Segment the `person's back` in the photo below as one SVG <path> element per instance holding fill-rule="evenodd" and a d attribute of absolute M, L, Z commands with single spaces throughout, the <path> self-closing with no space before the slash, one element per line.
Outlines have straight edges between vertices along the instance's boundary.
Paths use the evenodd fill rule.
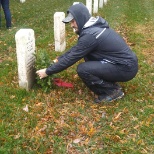
<path fill-rule="evenodd" d="M 83 28 L 82 32 L 80 37 L 87 37 L 88 43 L 92 39 L 92 35 L 95 39 L 92 41 L 93 45 L 92 44 L 91 47 L 92 52 L 91 52 L 87 55 L 88 59 L 99 61 L 105 60 L 105 59 L 112 62 L 113 63 L 117 63 L 127 65 L 132 65 L 135 60 L 136 63 L 136 56 L 129 47 L 124 40 L 119 34 L 109 27 L 108 23 L 103 18 L 99 17 L 96 18 L 92 17 L 86 24 Z"/>

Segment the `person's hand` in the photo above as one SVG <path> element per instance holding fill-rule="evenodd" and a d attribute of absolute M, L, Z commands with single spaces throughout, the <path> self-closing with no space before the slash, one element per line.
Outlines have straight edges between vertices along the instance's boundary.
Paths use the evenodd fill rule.
<path fill-rule="evenodd" d="M 56 59 L 53 60 L 54 63 L 57 63 L 58 61 L 57 57 Z"/>
<path fill-rule="evenodd" d="M 47 68 L 36 71 L 36 73 L 39 77 L 40 79 L 44 78 L 48 76 L 46 73 L 46 69 Z"/>

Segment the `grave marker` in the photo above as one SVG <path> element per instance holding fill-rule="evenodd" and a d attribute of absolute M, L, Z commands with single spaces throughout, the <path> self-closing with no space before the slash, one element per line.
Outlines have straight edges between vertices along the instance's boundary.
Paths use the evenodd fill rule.
<path fill-rule="evenodd" d="M 74 2 L 73 5 L 81 3 L 79 2 Z"/>
<path fill-rule="evenodd" d="M 21 3 L 23 3 L 27 0 L 20 0 Z"/>
<path fill-rule="evenodd" d="M 93 13 L 98 13 L 98 0 L 94 0 L 93 11 Z"/>
<path fill-rule="evenodd" d="M 86 6 L 88 9 L 90 14 L 92 14 L 92 0 L 86 0 Z"/>
<path fill-rule="evenodd" d="M 16 46 L 17 59 L 18 69 L 19 87 L 23 88 L 27 90 L 30 90 L 32 87 L 34 83 L 35 77 L 35 69 L 34 65 L 35 61 L 35 42 L 34 31 L 31 29 L 21 29 L 15 34 Z"/>
<path fill-rule="evenodd" d="M 54 31 L 55 47 L 55 51 L 64 51 L 66 47 L 65 34 L 65 25 L 62 21 L 65 17 L 65 13 L 63 12 L 56 12 L 54 15 Z"/>
<path fill-rule="evenodd" d="M 99 0 L 99 8 L 103 8 L 103 1 L 105 0 Z"/>
<path fill-rule="evenodd" d="M 106 5 L 107 4 L 107 0 L 104 0 L 104 4 Z"/>

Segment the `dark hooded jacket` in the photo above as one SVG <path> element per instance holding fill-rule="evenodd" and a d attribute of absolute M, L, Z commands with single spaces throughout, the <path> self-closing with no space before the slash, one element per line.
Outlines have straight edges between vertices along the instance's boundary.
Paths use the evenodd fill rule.
<path fill-rule="evenodd" d="M 109 62 L 115 64 L 119 64 L 124 66 L 123 68 L 128 70 L 129 71 L 136 69 L 137 65 L 137 58 L 136 56 L 125 42 L 122 37 L 109 27 L 107 21 L 100 17 L 91 17 L 87 8 L 81 3 L 73 5 L 68 9 L 67 13 L 69 13 L 70 12 L 73 16 L 78 26 L 79 34 L 79 36 L 77 44 L 61 56 L 58 58 L 58 62 L 54 64 L 47 68 L 46 73 L 49 75 L 60 72 L 61 71 L 67 68 L 83 58 L 87 61 L 104 61 Z"/>

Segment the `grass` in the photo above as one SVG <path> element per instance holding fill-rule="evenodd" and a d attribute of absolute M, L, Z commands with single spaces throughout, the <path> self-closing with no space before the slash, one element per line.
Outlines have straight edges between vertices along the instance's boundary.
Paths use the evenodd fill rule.
<path fill-rule="evenodd" d="M 28 92 L 24 89 L 20 89 L 18 85 L 18 79 L 15 40 L 15 33 L 21 28 L 32 28 L 35 32 L 37 50 L 45 50 L 51 54 L 51 60 L 62 53 L 54 53 L 53 18 L 54 12 L 66 12 L 66 9 L 75 1 L 69 0 L 65 1 L 61 0 L 52 1 L 48 0 L 29 0 L 22 4 L 15 0 L 12 0 L 10 5 L 12 14 L 13 24 L 13 29 L 9 31 L 5 29 L 5 24 L 4 15 L 2 11 L 2 26 L 0 30 L 0 153 L 4 154 L 8 154 L 12 153 L 17 154 L 38 154 L 42 153 L 67 154 L 102 154 L 106 153 L 111 154 L 118 154 L 122 153 L 127 154 L 152 154 L 154 150 L 154 94 L 154 58 L 153 54 L 154 32 L 154 0 L 142 0 L 138 1 L 130 0 L 110 0 L 104 8 L 99 10 L 97 15 L 101 15 L 109 22 L 112 27 L 122 35 L 130 46 L 137 54 L 139 62 L 139 71 L 136 78 L 126 83 L 121 83 L 126 96 L 122 99 L 110 104 L 102 104 L 98 105 L 92 104 L 93 97 L 90 92 L 76 75 L 76 67 L 78 63 L 66 70 L 58 74 L 59 77 L 74 84 L 75 89 L 67 89 L 54 86 L 49 93 L 44 93 L 39 86 L 35 84 L 32 90 Z M 70 48 L 75 42 L 76 38 L 67 24 L 67 48 Z M 28 105 L 28 113 L 23 109 Z"/>

